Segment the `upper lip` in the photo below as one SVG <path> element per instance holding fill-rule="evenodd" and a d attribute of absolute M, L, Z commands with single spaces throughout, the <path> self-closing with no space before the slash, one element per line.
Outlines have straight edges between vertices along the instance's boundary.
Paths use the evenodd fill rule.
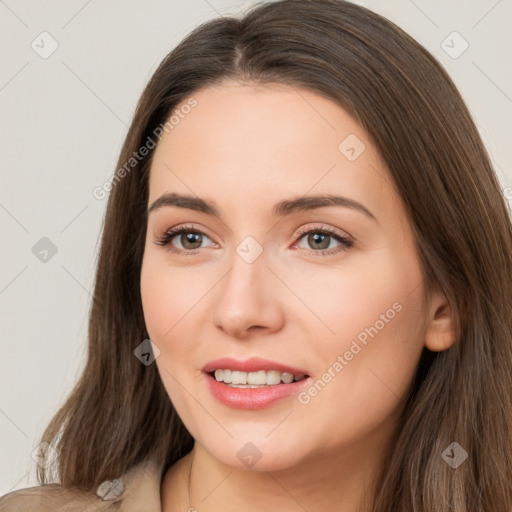
<path fill-rule="evenodd" d="M 249 372 L 253 372 L 262 370 L 269 371 L 275 370 L 284 373 L 290 373 L 294 375 L 308 375 L 308 372 L 304 370 L 284 364 L 269 360 L 255 357 L 245 360 L 238 360 L 228 357 L 223 357 L 209 362 L 204 366 L 203 371 L 210 373 L 218 369 L 229 369 L 237 371 Z"/>

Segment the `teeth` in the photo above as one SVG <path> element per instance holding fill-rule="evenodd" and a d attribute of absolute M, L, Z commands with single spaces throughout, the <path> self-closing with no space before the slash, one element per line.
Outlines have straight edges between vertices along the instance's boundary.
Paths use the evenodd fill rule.
<path fill-rule="evenodd" d="M 279 385 L 281 382 L 286 384 L 301 380 L 305 378 L 305 374 L 295 375 L 287 372 L 271 371 L 264 371 L 264 370 L 253 372 L 233 371 L 229 369 L 218 369 L 214 371 L 215 380 L 229 384 L 233 387 L 242 387 L 253 388 L 272 385 Z"/>

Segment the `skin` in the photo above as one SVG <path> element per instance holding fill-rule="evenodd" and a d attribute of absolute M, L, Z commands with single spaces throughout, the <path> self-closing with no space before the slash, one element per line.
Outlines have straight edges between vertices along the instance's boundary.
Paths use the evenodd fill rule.
<path fill-rule="evenodd" d="M 150 212 L 141 277 L 141 294 L 148 333 L 161 352 L 156 362 L 168 395 L 195 442 L 193 451 L 168 470 L 161 485 L 163 512 L 184 511 L 191 505 L 201 512 L 245 510 L 371 511 L 372 490 L 423 348 L 442 351 L 454 343 L 452 312 L 442 292 L 433 295 L 429 304 L 425 301 L 422 273 L 411 228 L 389 173 L 365 131 L 341 106 L 313 92 L 288 86 L 228 82 L 194 92 L 197 105 L 160 139 L 150 169 L 148 207 L 165 192 L 183 193 L 215 202 L 220 212 L 218 217 L 170 205 Z M 257 411 L 235 409 L 220 403 L 210 394 L 201 369 L 208 362 L 224 355 L 242 359 L 258 356 L 305 369 L 315 382 L 331 368 L 331 381 L 305 404 L 294 395 Z M 353 208 L 337 206 L 297 212 L 281 218 L 272 217 L 272 206 L 280 200 L 320 194 L 342 195 L 366 206 L 376 220 Z M 331 367 L 350 348 L 353 340 L 397 303 L 402 308 L 336 373 Z M 165 247 L 155 243 L 169 228 L 184 224 L 205 234 L 195 245 L 179 234 Z M 337 146 L 350 134 L 355 134 L 366 147 L 357 160 L 349 161 Z M 250 264 L 236 253 L 237 246 L 251 235 L 264 251 Z M 348 249 L 333 237 L 319 242 L 298 231 L 321 232 L 324 226 L 354 241 Z M 248 441 L 255 445 L 263 456 L 249 470 L 236 454 Z M 192 459 L 191 501 L 189 505 L 187 480 Z M 170 253 L 169 247 L 194 254 Z M 319 254 L 327 246 L 331 254 Z"/>

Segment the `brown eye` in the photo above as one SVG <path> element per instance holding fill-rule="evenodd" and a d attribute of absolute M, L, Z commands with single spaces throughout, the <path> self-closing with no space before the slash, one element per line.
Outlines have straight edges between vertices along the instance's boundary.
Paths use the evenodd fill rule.
<path fill-rule="evenodd" d="M 308 234 L 307 240 L 311 247 L 318 249 L 325 249 L 329 248 L 330 240 L 333 237 L 329 234 L 322 233 L 318 232 Z"/>
<path fill-rule="evenodd" d="M 328 228 L 324 227 L 300 232 L 298 247 L 305 249 L 310 255 L 332 255 L 349 249 L 355 243 L 350 238 L 342 236 L 342 235 Z M 304 238 L 305 245 L 300 244 Z"/>
<path fill-rule="evenodd" d="M 189 249 L 193 250 L 201 247 L 202 241 L 202 234 L 197 232 L 184 231 L 180 234 L 179 239 L 181 244 L 184 249 Z"/>
<path fill-rule="evenodd" d="M 171 229 L 164 233 L 161 238 L 160 238 L 154 242 L 156 245 L 167 246 L 170 252 L 180 253 L 189 255 L 196 254 L 205 240 L 210 240 L 210 238 L 202 232 L 196 229 L 192 229 L 191 227 L 183 226 Z"/>

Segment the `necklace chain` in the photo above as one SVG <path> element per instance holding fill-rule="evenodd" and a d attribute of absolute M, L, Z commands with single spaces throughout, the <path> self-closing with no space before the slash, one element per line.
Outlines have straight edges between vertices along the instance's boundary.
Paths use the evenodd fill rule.
<path fill-rule="evenodd" d="M 188 489 L 189 507 L 187 512 L 197 512 L 197 511 L 191 504 L 191 475 L 193 462 L 195 455 L 195 453 L 194 453 L 191 460 L 190 465 L 188 479 Z"/>

